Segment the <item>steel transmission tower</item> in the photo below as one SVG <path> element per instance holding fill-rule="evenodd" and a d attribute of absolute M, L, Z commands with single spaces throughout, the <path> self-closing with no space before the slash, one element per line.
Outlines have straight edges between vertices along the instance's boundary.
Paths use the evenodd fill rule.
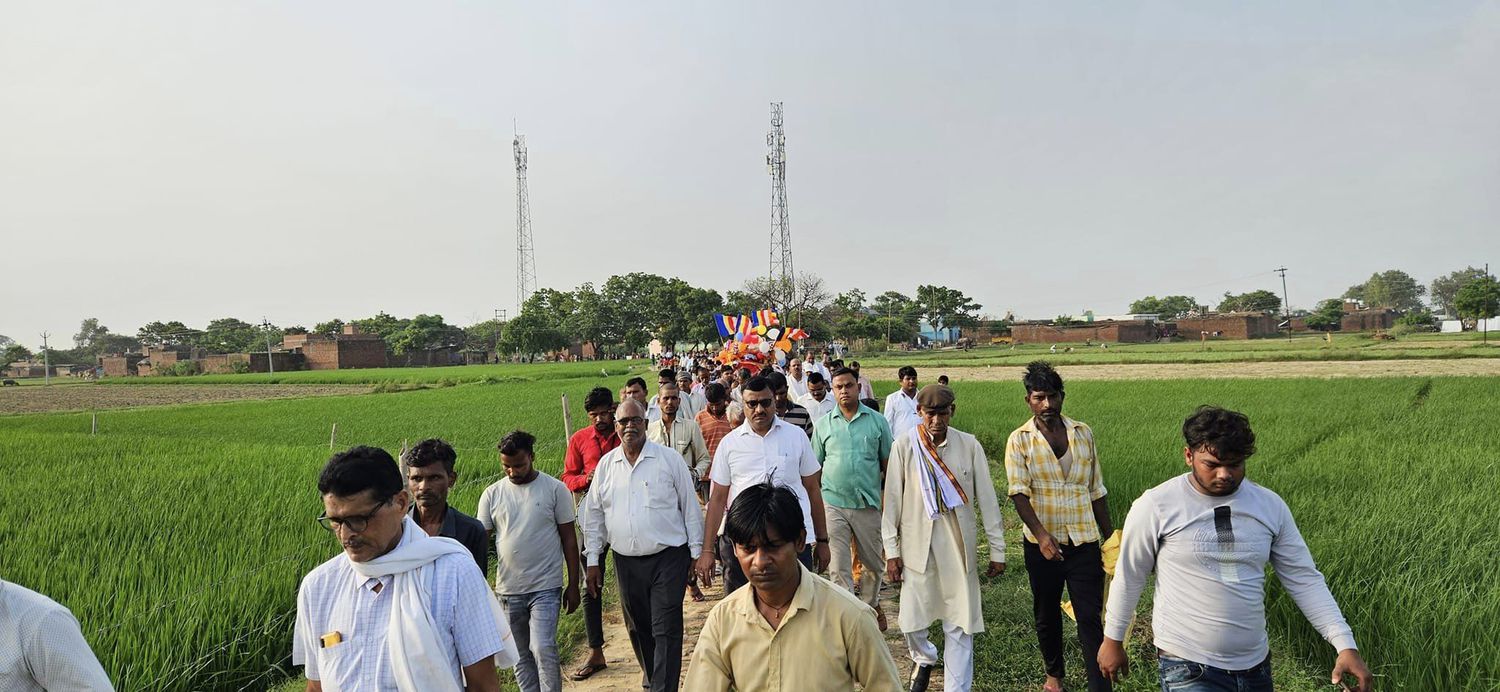
<path fill-rule="evenodd" d="M 513 143 L 516 174 L 517 208 L 516 233 L 516 271 L 517 311 L 536 290 L 536 277 L 527 180 L 527 151 L 525 137 L 517 134 Z"/>
<path fill-rule="evenodd" d="M 785 138 L 783 128 L 782 102 L 773 102 L 771 106 L 771 130 L 767 136 L 768 153 L 767 161 L 772 183 L 771 240 L 768 276 L 774 290 L 778 288 L 785 292 L 789 302 L 793 299 L 795 280 L 786 193 L 786 171 Z"/>

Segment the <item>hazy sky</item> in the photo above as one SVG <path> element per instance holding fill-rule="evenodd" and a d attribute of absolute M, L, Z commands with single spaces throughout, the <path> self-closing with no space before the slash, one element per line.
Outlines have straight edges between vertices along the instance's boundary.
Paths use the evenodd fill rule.
<path fill-rule="evenodd" d="M 513 119 L 528 138 L 538 284 L 563 289 L 632 270 L 660 273 L 724 291 L 767 269 L 770 187 L 764 160 L 770 101 L 785 101 L 790 215 L 797 269 L 819 273 L 831 288 L 913 292 L 919 282 L 962 288 L 992 313 L 1028 317 L 1121 312 L 1140 295 L 1187 293 L 1209 302 L 1224 292 L 1281 287 L 1271 269 L 1286 265 L 1292 306 L 1310 306 L 1379 270 L 1398 267 L 1423 280 L 1500 255 L 1500 2 L 867 3 L 41 2 L 0 1 L 0 332 L 32 346 L 46 329 L 65 346 L 84 316 L 128 334 L 147 321 L 177 319 L 196 327 L 223 316 L 309 326 L 326 318 L 430 312 L 465 325 L 515 307 Z"/>

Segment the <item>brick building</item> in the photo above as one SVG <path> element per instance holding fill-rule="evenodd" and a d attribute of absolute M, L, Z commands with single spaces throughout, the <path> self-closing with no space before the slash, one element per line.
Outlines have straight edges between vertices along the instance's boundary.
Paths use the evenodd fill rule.
<path fill-rule="evenodd" d="M 1185 339 L 1192 340 L 1200 337 L 1203 331 L 1216 338 L 1241 339 L 1259 338 L 1278 335 L 1278 317 L 1261 313 L 1223 313 L 1206 315 L 1199 317 L 1183 318 L 1176 321 L 1176 332 Z"/>
<path fill-rule="evenodd" d="M 385 340 L 378 335 L 361 333 L 353 324 L 343 326 L 343 332 L 332 337 L 320 334 L 294 334 L 284 336 L 282 346 L 284 350 L 302 355 L 307 369 L 312 370 L 386 367 L 388 363 Z"/>
<path fill-rule="evenodd" d="M 1396 311 L 1386 308 L 1372 308 L 1347 312 L 1342 316 L 1340 326 L 1341 331 L 1370 331 L 1388 329 L 1395 325 Z"/>
<path fill-rule="evenodd" d="M 141 361 L 146 359 L 146 355 L 139 353 L 126 353 L 109 355 L 100 357 L 99 363 L 103 368 L 105 375 L 115 377 L 134 376 L 139 374 L 138 366 Z"/>
<path fill-rule="evenodd" d="M 1030 323 L 1012 324 L 1010 328 L 1013 341 L 1020 343 L 1082 343 L 1086 341 L 1123 343 L 1145 343 L 1154 341 L 1159 337 L 1158 324 L 1146 321 L 1114 322 L 1110 321 L 1062 327 L 1044 323 Z"/>

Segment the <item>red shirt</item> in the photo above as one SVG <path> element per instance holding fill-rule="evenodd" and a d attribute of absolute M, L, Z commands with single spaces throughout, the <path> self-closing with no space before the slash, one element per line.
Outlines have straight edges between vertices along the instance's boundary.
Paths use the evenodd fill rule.
<path fill-rule="evenodd" d="M 621 444 L 617 431 L 611 430 L 607 436 L 600 435 L 591 424 L 570 436 L 565 456 L 564 469 L 561 479 L 571 492 L 582 492 L 588 489 L 589 481 L 588 477 L 603 456 Z"/>

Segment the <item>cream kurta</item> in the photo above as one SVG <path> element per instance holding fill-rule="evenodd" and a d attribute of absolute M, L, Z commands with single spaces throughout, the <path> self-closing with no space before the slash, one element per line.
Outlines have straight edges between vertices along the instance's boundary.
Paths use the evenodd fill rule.
<path fill-rule="evenodd" d="M 916 434 L 915 429 L 898 437 L 892 447 L 885 484 L 882 533 L 886 557 L 901 557 L 904 569 L 897 625 L 902 633 L 924 630 L 937 619 L 971 634 L 984 631 L 978 579 L 976 506 L 982 516 L 992 562 L 1005 562 L 1005 548 L 1000 511 L 988 460 L 981 445 L 973 435 L 950 428 L 944 443 L 937 446 L 938 452 L 969 500 L 966 504 L 933 520 L 927 517 L 919 479 L 919 459 L 913 454 L 910 436 Z"/>

